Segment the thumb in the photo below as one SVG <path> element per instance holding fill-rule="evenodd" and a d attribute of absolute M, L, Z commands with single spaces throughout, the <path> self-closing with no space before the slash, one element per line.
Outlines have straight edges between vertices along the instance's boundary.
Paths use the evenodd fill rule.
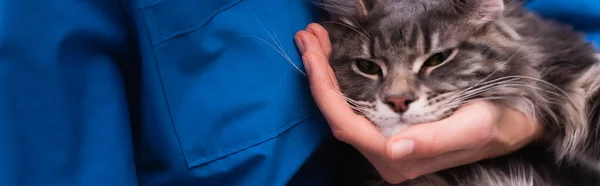
<path fill-rule="evenodd" d="M 501 109 L 491 103 L 485 102 L 476 102 L 459 108 L 451 117 L 435 122 L 416 125 L 409 127 L 390 138 L 386 146 L 386 153 L 388 157 L 392 159 L 409 158 L 417 158 L 434 157 L 449 152 L 483 147 L 490 141 L 496 132 L 497 128 L 495 124 L 497 119 L 501 113 Z M 407 145 L 411 148 L 407 151 Z"/>

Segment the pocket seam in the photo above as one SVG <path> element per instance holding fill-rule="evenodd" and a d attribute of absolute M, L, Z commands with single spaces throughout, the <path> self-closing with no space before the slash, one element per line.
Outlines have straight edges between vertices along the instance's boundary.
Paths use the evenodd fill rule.
<path fill-rule="evenodd" d="M 160 87 L 164 99 L 164 103 L 167 109 L 167 110 L 171 124 L 171 126 L 175 135 L 178 145 L 180 151 L 184 158 L 186 165 L 189 165 L 188 160 L 184 151 L 179 132 L 178 132 L 176 124 L 175 124 L 172 112 L 172 108 L 170 104 L 169 97 L 164 84 L 164 79 L 162 71 L 160 69 L 160 63 L 159 63 L 156 55 L 156 51 L 154 46 L 151 46 L 152 59 L 155 65 L 155 69 L 158 75 L 158 78 L 160 83 Z M 147 22 L 146 14 L 144 14 L 144 11 L 141 11 L 144 18 L 143 24 L 144 24 L 146 34 L 146 38 L 150 44 L 151 42 L 152 44 L 152 40 L 149 26 Z"/>
<path fill-rule="evenodd" d="M 220 159 L 225 158 L 230 155 L 240 152 L 258 145 L 271 140 L 283 134 L 290 129 L 299 124 L 300 124 L 309 119 L 316 116 L 315 112 L 300 118 L 292 121 L 278 128 L 262 134 L 258 135 L 258 137 L 253 140 L 249 140 L 232 146 L 232 147 L 217 151 L 205 156 L 203 156 L 192 161 L 189 161 L 185 153 L 184 155 L 188 164 L 188 168 L 193 168 L 202 165 L 207 164 Z M 175 129 L 177 132 L 178 130 L 176 127 Z"/>
<path fill-rule="evenodd" d="M 209 16 L 208 16 L 198 23 L 197 26 L 192 27 L 188 29 L 185 29 L 171 33 L 167 36 L 164 38 L 162 38 L 152 45 L 153 47 L 157 47 L 173 39 L 187 34 L 195 31 L 201 28 L 207 24 L 209 22 L 216 16 L 225 11 L 236 6 L 245 0 L 238 0 L 232 2 L 228 5 L 224 6 L 220 9 Z M 153 17 L 157 17 L 154 11 L 151 11 Z M 150 6 L 151 7 L 146 7 L 148 8 L 152 7 Z"/>
<path fill-rule="evenodd" d="M 147 15 L 145 10 L 147 10 L 153 6 L 156 6 L 156 4 L 144 7 L 141 12 L 143 17 L 144 17 L 143 21 L 145 29 L 146 34 L 146 38 L 151 45 L 152 57 L 153 63 L 154 61 L 156 71 L 159 77 L 160 87 L 164 98 L 164 102 L 167 108 L 167 111 L 169 115 L 169 120 L 176 138 L 180 152 L 184 158 L 184 160 L 188 168 L 194 167 L 195 165 L 191 164 L 183 144 L 181 140 L 180 133 L 178 129 L 178 125 L 173 117 L 172 110 L 173 110 L 169 99 L 168 92 L 165 87 L 164 82 L 164 75 L 160 68 L 161 65 L 157 58 L 156 53 L 156 49 L 160 44 L 165 43 L 179 36 L 192 32 L 201 28 L 210 20 L 215 16 L 233 7 L 238 4 L 245 0 L 239 0 L 234 2 L 229 5 L 225 6 L 220 10 L 209 16 L 203 21 L 202 20 L 198 26 L 195 26 L 188 30 L 184 30 L 172 33 L 172 34 L 164 39 L 159 40 L 155 45 L 153 42 L 152 33 L 150 32 L 151 26 L 148 25 L 148 21 Z M 196 162 L 199 160 L 206 159 L 207 155 L 203 157 L 192 161 Z M 156 16 L 155 12 L 151 11 L 152 15 L 151 15 L 154 19 Z M 213 152 L 210 156 L 215 156 Z M 216 160 L 217 159 L 222 158 L 217 156 Z M 226 152 L 223 157 L 227 155 Z M 159 25 L 154 24 L 155 26 Z M 157 30 L 157 28 L 153 28 Z M 205 162 L 207 163 L 211 161 Z"/>
<path fill-rule="evenodd" d="M 170 122 L 178 144 L 180 152 L 183 157 L 187 167 L 192 168 L 203 165 L 225 158 L 230 155 L 238 153 L 266 142 L 278 137 L 290 129 L 317 115 L 313 112 L 309 112 L 300 117 L 292 120 L 288 123 L 268 132 L 258 133 L 254 139 L 246 140 L 231 146 L 228 148 L 223 148 L 208 154 L 201 156 L 192 156 L 186 152 L 179 129 L 180 127 L 173 115 L 173 109 L 168 94 L 168 90 L 165 89 L 164 75 L 160 67 L 162 66 L 157 57 L 156 48 L 165 43 L 184 35 L 195 31 L 202 28 L 216 16 L 225 11 L 236 6 L 246 0 L 237 0 L 225 6 L 209 16 L 206 17 L 204 21 L 199 21 L 198 25 L 194 26 L 189 29 L 183 29 L 180 31 L 174 31 L 163 39 L 159 39 L 155 44 L 151 44 L 151 59 L 156 66 L 156 71 L 158 75 L 160 86 L 164 99 L 165 104 L 168 111 Z M 144 13 L 144 24 L 146 35 L 146 39 L 152 43 L 152 36 L 150 30 L 152 26 L 149 25 L 147 16 L 157 17 L 154 11 L 147 12 L 142 10 L 142 12 L 150 13 L 150 15 Z M 153 26 L 161 26 L 156 24 Z M 150 8 L 150 6 L 144 8 Z"/>

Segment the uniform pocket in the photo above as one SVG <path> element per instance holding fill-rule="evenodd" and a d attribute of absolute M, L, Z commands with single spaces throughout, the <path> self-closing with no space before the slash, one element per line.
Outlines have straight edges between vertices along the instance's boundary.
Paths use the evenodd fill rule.
<path fill-rule="evenodd" d="M 277 27 L 277 44 L 285 48 L 289 58 L 301 67 L 301 62 L 293 44 L 293 35 L 310 21 L 312 12 L 307 11 L 293 16 L 274 16 L 284 11 L 272 6 L 306 6 L 302 0 L 293 3 L 287 2 L 271 2 L 267 0 L 242 1 L 238 0 L 165 0 L 143 8 L 147 31 L 151 41 L 155 58 L 175 130 L 188 166 L 192 167 L 212 161 L 243 150 L 270 139 L 275 139 L 278 135 L 318 112 L 310 96 L 306 79 L 282 56 L 274 49 L 259 38 L 266 41 L 276 33 L 267 34 L 267 29 Z M 287 21 L 297 21 L 293 25 Z"/>

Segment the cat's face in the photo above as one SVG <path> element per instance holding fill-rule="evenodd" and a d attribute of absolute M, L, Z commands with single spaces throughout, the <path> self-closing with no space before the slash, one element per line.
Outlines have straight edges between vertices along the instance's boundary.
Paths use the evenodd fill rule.
<path fill-rule="evenodd" d="M 378 126 L 386 135 L 390 135 L 410 125 L 435 121 L 447 117 L 459 106 L 475 99 L 491 98 L 495 95 L 519 95 L 518 91 L 514 89 L 485 90 L 485 86 L 494 82 L 484 80 L 524 74 L 528 71 L 527 67 L 508 62 L 517 60 L 528 61 L 513 40 L 517 37 L 495 22 L 502 14 L 504 6 L 502 0 L 395 0 L 374 0 L 358 1 L 346 7 L 342 7 L 343 0 L 333 0 L 327 7 L 335 24 L 326 24 L 333 46 L 333 51 L 330 62 L 335 72 L 343 92 L 349 99 L 356 112 L 365 116 Z"/>

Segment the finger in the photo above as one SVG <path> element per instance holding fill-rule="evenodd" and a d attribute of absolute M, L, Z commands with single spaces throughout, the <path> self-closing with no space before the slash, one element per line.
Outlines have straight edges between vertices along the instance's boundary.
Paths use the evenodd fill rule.
<path fill-rule="evenodd" d="M 388 141 L 386 149 L 388 157 L 393 159 L 406 158 L 432 157 L 449 152 L 459 150 L 479 148 L 488 143 L 492 138 L 496 132 L 495 122 L 499 116 L 501 111 L 497 106 L 487 102 L 477 102 L 465 106 L 459 109 L 451 116 L 441 121 L 411 126 L 395 135 Z M 402 144 L 406 144 L 407 140 L 414 143 L 412 146 L 412 151 L 408 152 L 402 149 Z"/>
<path fill-rule="evenodd" d="M 329 78 L 329 71 L 326 65 L 324 56 L 315 54 L 312 52 L 306 52 L 303 58 L 305 65 L 311 69 L 309 75 L 310 88 L 314 99 L 322 113 L 330 125 L 334 134 L 339 139 L 354 146 L 360 150 L 362 150 L 385 157 L 385 139 L 382 134 L 378 131 L 374 125 L 363 117 L 356 115 L 350 107 L 338 89 L 332 87 L 332 82 L 334 79 Z"/>
<path fill-rule="evenodd" d="M 325 56 L 325 57 L 329 59 L 331 52 L 332 48 L 330 40 L 328 33 L 326 29 L 320 25 L 316 23 L 312 23 L 308 25 L 307 30 L 312 33 L 316 36 L 319 42 Z M 335 79 L 335 75 L 332 70 L 330 73 L 329 73 L 331 77 Z M 339 85 L 337 81 L 334 81 L 334 86 L 338 88 L 339 88 Z"/>
<path fill-rule="evenodd" d="M 421 176 L 439 171 L 448 169 L 472 163 L 479 161 L 484 159 L 485 155 L 484 151 L 488 149 L 472 149 L 470 150 L 462 150 L 451 152 L 435 157 L 415 159 L 416 160 L 409 160 L 401 164 L 395 164 L 394 168 L 397 172 L 401 172 L 408 179 L 414 179 Z"/>
<path fill-rule="evenodd" d="M 326 59 L 327 59 L 327 57 L 324 52 L 320 44 L 320 42 L 318 38 L 312 33 L 308 31 L 304 30 L 300 31 L 295 35 L 300 39 L 300 40 L 303 46 L 304 46 L 304 50 L 302 54 L 303 55 L 307 53 L 313 53 L 321 56 Z M 318 61 L 321 62 L 328 63 L 328 59 L 324 61 Z"/>
<path fill-rule="evenodd" d="M 328 33 L 326 29 L 320 25 L 316 23 L 312 23 L 307 26 L 307 30 L 313 33 L 318 39 L 320 43 L 321 48 L 323 49 L 324 53 L 327 58 L 330 56 L 332 48 L 330 41 L 330 39 Z"/>
<path fill-rule="evenodd" d="M 328 56 L 325 52 L 321 45 L 322 42 L 311 32 L 307 31 L 301 31 L 299 32 L 298 32 L 296 37 L 298 38 L 304 47 L 304 51 L 303 55 L 310 52 L 315 53 L 322 56 L 327 60 L 319 61 L 319 63 L 321 63 L 325 64 L 325 68 L 329 71 L 328 74 L 329 78 L 336 80 L 335 74 L 334 74 L 328 61 Z M 338 89 L 339 89 L 339 85 L 337 81 L 332 81 L 332 86 Z M 327 39 L 326 37 L 327 42 L 329 41 L 328 37 Z"/>

